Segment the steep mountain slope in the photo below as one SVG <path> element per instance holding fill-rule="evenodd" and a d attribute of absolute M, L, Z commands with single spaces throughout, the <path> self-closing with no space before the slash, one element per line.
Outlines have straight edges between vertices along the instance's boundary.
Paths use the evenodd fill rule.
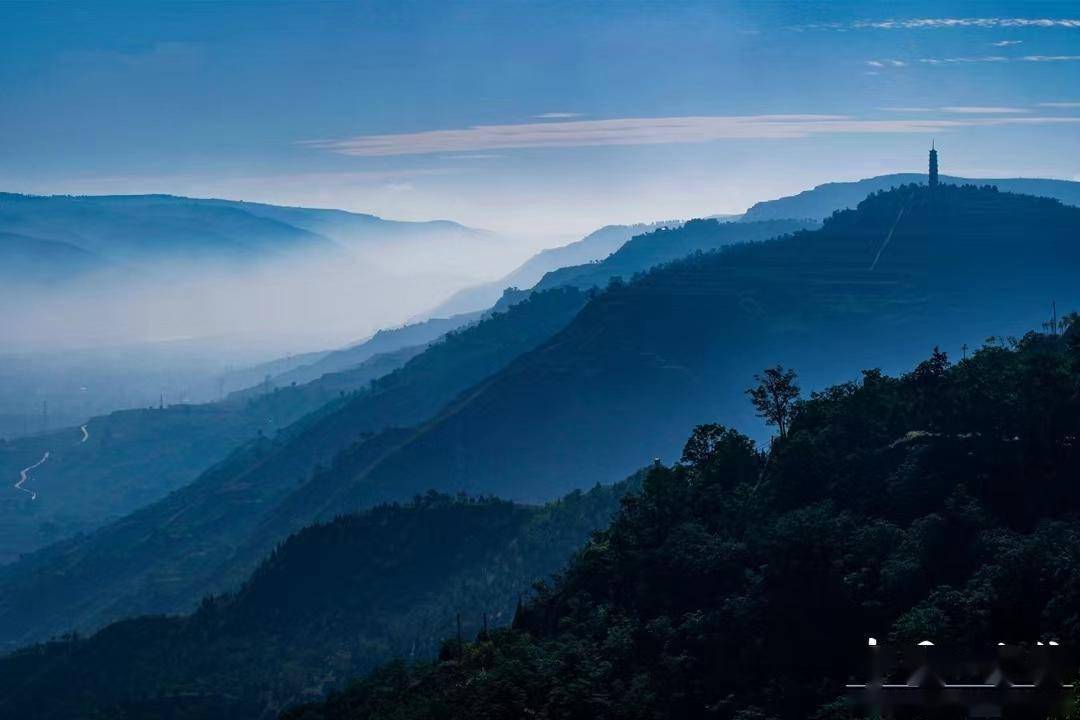
<path fill-rule="evenodd" d="M 404 506 L 389 506 L 308 528 L 289 539 L 267 559 L 237 593 L 206 599 L 195 614 L 182 617 L 148 617 L 115 623 L 88 640 L 68 640 L 31 648 L 0 659 L 0 715 L 48 719 L 124 712 L 135 713 L 148 701 L 170 701 L 203 718 L 226 712 L 232 717 L 273 717 L 283 706 L 320 696 L 352 676 L 396 656 L 424 659 L 436 657 L 441 639 L 453 632 L 457 613 L 470 637 L 485 624 L 508 625 L 520 593 L 561 566 L 592 532 L 607 525 L 627 484 L 574 494 L 543 507 L 524 507 L 493 499 L 474 501 L 429 495 Z M 63 693 L 50 692 L 61 677 L 76 678 Z"/>
<path fill-rule="evenodd" d="M 633 237 L 664 227 L 678 227 L 682 221 L 667 221 L 647 224 L 605 226 L 574 242 L 561 247 L 546 249 L 538 253 L 509 274 L 497 281 L 463 289 L 433 310 L 431 314 L 441 316 L 477 311 L 490 307 L 499 299 L 507 288 L 530 289 L 546 274 L 557 269 L 600 260 L 616 250 Z"/>
<path fill-rule="evenodd" d="M 160 501 L 87 536 L 57 543 L 0 570 L 0 638 L 7 647 L 73 629 L 87 630 L 126 615 L 143 612 L 178 612 L 191 608 L 205 592 L 221 590 L 244 578 L 264 554 L 232 556 L 279 501 L 307 482 L 314 470 L 359 440 L 390 427 L 403 427 L 423 422 L 463 390 L 499 370 L 517 356 L 537 346 L 567 324 L 588 298 L 572 288 L 534 294 L 527 300 L 468 329 L 450 335 L 358 394 L 337 400 L 277 434 L 249 442 L 193 482 Z M 376 457 L 398 441 L 391 432 L 362 447 Z M 288 531 L 272 538 L 276 544 Z"/>
<path fill-rule="evenodd" d="M 640 493 L 628 497 L 610 528 L 596 536 L 555 581 L 517 613 L 513 628 L 447 651 L 437 663 L 389 666 L 321 705 L 298 708 L 284 716 L 290 720 L 532 718 L 782 719 L 859 717 L 859 710 L 839 703 L 849 677 L 864 673 L 867 636 L 912 644 L 927 637 L 964 655 L 1006 640 L 1032 646 L 1058 640 L 1065 655 L 1056 657 L 1066 678 L 1076 672 L 1080 591 L 1080 503 L 1073 487 L 1080 465 L 1075 445 L 1080 428 L 1080 344 L 1067 348 L 1060 338 L 1031 335 L 1014 352 L 994 344 L 954 367 L 938 353 L 898 380 L 870 371 L 860 380 L 830 389 L 800 406 L 788 436 L 775 443 L 765 465 L 747 438 L 717 425 L 696 429 L 678 466 L 651 470 Z M 955 717 L 952 707 L 928 717 Z"/>
<path fill-rule="evenodd" d="M 925 175 L 907 173 L 883 175 L 852 182 L 840 182 L 826 183 L 795 195 L 774 200 L 758 202 L 745 213 L 744 220 L 751 221 L 790 218 L 811 218 L 821 220 L 838 210 L 853 208 L 869 194 L 907 184 L 926 182 Z M 990 185 L 997 187 L 1001 191 L 1055 198 L 1066 204 L 1080 205 L 1080 182 L 1061 180 L 1028 178 L 986 179 L 969 179 L 941 175 L 941 182 L 959 185 L 965 184 Z"/>
<path fill-rule="evenodd" d="M 754 372 L 782 358 L 790 358 L 813 388 L 856 375 L 864 367 L 894 368 L 910 359 L 913 347 L 929 346 L 942 336 L 973 345 L 999 328 L 1024 328 L 1048 315 L 1051 298 L 1064 307 L 1079 306 L 1080 210 L 1048 199 L 1002 193 L 992 188 L 907 186 L 867 198 L 857 209 L 830 218 L 821 229 L 770 242 L 738 246 L 663 267 L 630 284 L 617 285 L 591 302 L 564 331 L 466 394 L 373 465 L 369 459 L 336 467 L 341 497 L 357 507 L 434 488 L 493 494 L 517 500 L 543 500 L 586 482 L 618 480 L 647 457 L 672 458 L 688 428 L 710 417 L 757 428 L 742 393 Z"/>
<path fill-rule="evenodd" d="M 485 360 L 462 373 L 453 365 L 473 352 L 449 353 L 436 362 L 438 343 L 395 376 L 416 377 L 424 359 L 436 377 L 453 378 L 441 396 L 422 383 L 382 386 L 284 437 L 277 445 L 266 442 L 163 503 L 81 543 L 58 547 L 0 573 L 0 628 L 5 638 L 31 639 L 75 625 L 83 629 L 134 610 L 181 610 L 208 588 L 231 587 L 261 555 L 260 548 L 315 518 L 435 489 L 506 495 L 512 499 L 548 499 L 570 488 L 619 479 L 649 457 L 672 458 L 689 428 L 705 419 L 737 420 L 755 428 L 742 392 L 754 372 L 799 350 L 796 363 L 811 388 L 853 376 L 863 367 L 894 367 L 942 336 L 973 344 L 999 329 L 1024 328 L 1047 313 L 1051 297 L 1063 307 L 1077 306 L 1080 211 L 1053 201 L 975 188 L 909 186 L 868 198 L 858 209 L 832 217 L 819 231 L 802 232 L 784 240 L 739 246 L 675 263 L 599 295 L 577 314 L 583 294 L 564 291 L 575 321 L 545 343 L 541 333 L 489 363 L 493 346 L 476 326 L 454 337 Z M 418 429 L 381 433 L 346 450 L 363 431 L 420 423 Z M 551 321 L 544 328 L 550 335 L 563 325 Z M 510 362 L 523 348 L 541 346 Z"/>
<path fill-rule="evenodd" d="M 665 227 L 633 237 L 609 256 L 600 261 L 564 267 L 549 272 L 535 285 L 536 289 L 572 285 L 580 288 L 605 287 L 612 278 L 619 277 L 626 281 L 653 267 L 677 260 L 697 252 L 707 252 L 740 242 L 756 242 L 817 226 L 814 221 L 775 220 L 756 222 L 722 222 L 715 219 L 689 220 L 685 225 L 675 228 Z"/>
<path fill-rule="evenodd" d="M 269 382 L 270 386 L 282 386 L 297 382 L 302 383 L 329 373 L 340 372 L 356 366 L 374 355 L 393 352 L 409 347 L 421 347 L 435 341 L 446 333 L 470 325 L 484 316 L 481 311 L 448 317 L 433 318 L 420 322 L 407 324 L 401 327 L 380 330 L 367 340 L 348 347 L 320 354 L 309 362 L 280 373 L 272 373 Z M 256 391 L 258 387 L 251 387 L 248 392 Z M 260 368 L 254 368 L 256 375 Z M 263 378 L 259 377 L 257 382 L 262 382 Z"/>
<path fill-rule="evenodd" d="M 0 478 L 4 479 L 0 500 L 0 565 L 50 543 L 93 529 L 156 501 L 191 481 L 238 446 L 262 434 L 271 435 L 308 414 L 368 386 L 371 381 L 398 368 L 423 350 L 423 346 L 376 355 L 348 370 L 324 375 L 306 384 L 275 388 L 259 388 L 244 396 L 206 404 L 175 404 L 167 407 L 120 411 L 90 419 L 83 426 L 0 442 Z M 22 493 L 11 487 L 27 469 L 48 453 L 48 460 L 29 473 Z"/>

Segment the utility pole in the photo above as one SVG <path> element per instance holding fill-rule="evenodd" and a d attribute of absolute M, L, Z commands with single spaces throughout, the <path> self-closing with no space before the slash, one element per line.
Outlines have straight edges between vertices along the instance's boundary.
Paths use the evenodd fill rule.
<path fill-rule="evenodd" d="M 1051 322 L 1053 334 L 1056 336 L 1058 335 L 1058 326 L 1056 306 L 1056 300 L 1052 300 L 1052 315 Z"/>

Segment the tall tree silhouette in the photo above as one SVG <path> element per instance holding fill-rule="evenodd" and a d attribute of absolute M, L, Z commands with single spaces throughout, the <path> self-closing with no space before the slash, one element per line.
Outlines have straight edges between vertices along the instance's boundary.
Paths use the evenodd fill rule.
<path fill-rule="evenodd" d="M 769 368 L 754 376 L 757 385 L 746 390 L 757 410 L 757 415 L 765 420 L 767 424 L 777 426 L 781 437 L 786 437 L 788 426 L 801 391 L 796 382 L 796 374 L 794 370 L 787 370 L 778 364 L 775 368 Z"/>

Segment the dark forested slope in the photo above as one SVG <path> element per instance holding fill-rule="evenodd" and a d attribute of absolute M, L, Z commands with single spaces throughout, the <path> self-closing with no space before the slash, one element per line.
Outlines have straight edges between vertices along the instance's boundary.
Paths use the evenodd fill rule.
<path fill-rule="evenodd" d="M 20 651 L 0 660 L 0 716 L 57 720 L 78 717 L 146 717 L 154 706 L 172 718 L 272 718 L 284 705 L 317 697 L 378 662 L 395 657 L 434 659 L 442 638 L 454 632 L 457 613 L 470 637 L 485 625 L 508 625 L 520 593 L 561 566 L 592 532 L 609 523 L 625 485 L 576 493 L 543 507 L 525 507 L 494 499 L 468 500 L 430 494 L 403 506 L 388 506 L 307 528 L 289 539 L 267 559 L 237 593 L 206 599 L 194 614 L 182 617 L 147 617 L 117 622 L 88 639 L 69 638 Z"/>
<path fill-rule="evenodd" d="M 759 718 L 851 717 L 835 703 L 850 675 L 862 673 L 867 636 L 910 642 L 927 638 L 973 648 L 1008 642 L 1058 641 L 1065 647 L 1080 644 L 1080 505 L 1074 487 L 1080 468 L 1080 337 L 1028 335 L 1015 348 L 991 344 L 955 366 L 938 353 L 898 379 L 870 370 L 860 380 L 831 388 L 799 406 L 788 434 L 774 445 L 765 464 L 748 438 L 718 425 L 697 428 L 677 465 L 652 469 L 640 493 L 629 496 L 610 528 L 596 536 L 558 578 L 517 614 L 512 628 L 448 650 L 436 664 L 390 665 L 325 703 L 287 712 L 289 720 L 540 718 L 724 720 Z"/>

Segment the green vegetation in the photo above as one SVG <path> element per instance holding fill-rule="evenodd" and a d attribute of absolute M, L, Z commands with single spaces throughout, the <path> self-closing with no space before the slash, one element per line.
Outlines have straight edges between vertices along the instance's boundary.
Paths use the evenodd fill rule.
<path fill-rule="evenodd" d="M 462 645 L 451 639 L 435 663 L 392 663 L 324 702 L 286 712 L 288 720 L 535 718 L 798 718 L 831 716 L 848 675 L 860 669 L 867 636 L 905 640 L 929 638 L 971 645 L 1056 638 L 1066 645 L 1080 644 L 1080 504 L 1074 488 L 1080 468 L 1080 337 L 1074 327 L 1066 337 L 1030 334 L 1014 345 L 993 342 L 954 366 L 940 351 L 899 379 L 868 370 L 859 381 L 835 386 L 797 404 L 786 439 L 778 439 L 766 459 L 744 435 L 713 424 L 696 429 L 679 464 L 651 469 L 640 492 L 628 495 L 610 528 L 596 535 L 557 578 L 517 611 L 512 627 L 482 634 Z"/>
<path fill-rule="evenodd" d="M 561 566 L 592 532 L 609 523 L 628 484 L 624 484 L 577 493 L 542 507 L 527 507 L 493 499 L 472 500 L 429 494 L 404 505 L 385 506 L 304 529 L 273 552 L 236 594 L 205 598 L 196 613 L 179 617 L 145 617 L 119 622 L 84 640 L 76 636 L 24 649 L 0 660 L 0 717 L 79 718 L 145 717 L 153 711 L 168 717 L 261 717 L 299 700 L 317 698 L 347 679 L 391 658 L 434 659 L 441 639 L 454 631 L 457 613 L 470 636 L 486 625 L 508 625 L 520 593 Z"/>

